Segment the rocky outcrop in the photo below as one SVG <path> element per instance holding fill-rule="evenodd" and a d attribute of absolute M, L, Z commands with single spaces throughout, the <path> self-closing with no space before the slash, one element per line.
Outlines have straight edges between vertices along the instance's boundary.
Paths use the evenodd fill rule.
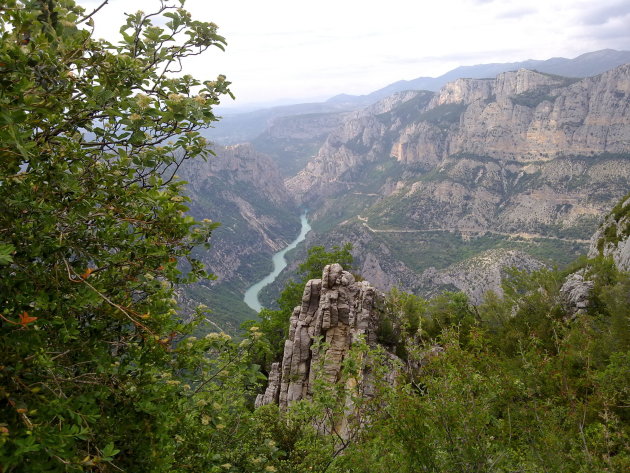
<path fill-rule="evenodd" d="M 623 271 L 630 271 L 630 195 L 626 195 L 613 209 L 593 235 L 588 254 L 588 258 L 595 258 L 600 256 L 612 258 L 618 270 Z M 596 283 L 589 278 L 588 272 L 592 268 L 588 266 L 567 276 L 560 290 L 563 303 L 569 314 L 573 316 L 579 314 L 585 313 L 590 304 L 591 293 Z"/>
<path fill-rule="evenodd" d="M 485 294 L 489 291 L 501 296 L 503 292 L 501 284 L 507 275 L 507 270 L 514 268 L 523 271 L 534 271 L 545 267 L 542 263 L 529 255 L 520 251 L 503 249 L 496 249 L 483 252 L 460 263 L 454 264 L 442 270 L 429 269 L 422 273 L 421 286 L 425 288 L 425 293 L 435 293 L 441 288 L 451 286 L 457 290 L 465 293 L 473 304 L 480 304 L 484 299 Z"/>
<path fill-rule="evenodd" d="M 583 269 L 568 275 L 560 289 L 560 293 L 564 307 L 571 316 L 579 314 L 585 313 L 589 305 L 590 301 L 591 292 L 594 286 L 594 282 L 588 279 L 586 274 L 587 270 Z"/>
<path fill-rule="evenodd" d="M 630 271 L 630 195 L 627 195 L 612 211 L 606 218 L 592 238 L 588 256 L 592 258 L 599 256 L 612 257 L 617 267 L 621 270 L 626 271 Z"/>
<path fill-rule="evenodd" d="M 376 307 L 378 296 L 377 291 L 366 281 L 357 282 L 351 273 L 346 271 L 337 263 L 325 267 L 321 279 L 309 280 L 304 290 L 301 306 L 296 307 L 290 320 L 289 336 L 285 343 L 283 359 L 281 363 L 273 363 L 269 377 L 269 383 L 265 393 L 258 396 L 256 400 L 256 406 L 275 403 L 284 408 L 292 403 L 312 396 L 314 384 L 320 379 L 332 383 L 338 382 L 342 373 L 342 364 L 354 343 L 361 338 L 370 346 L 375 346 L 378 317 Z"/>

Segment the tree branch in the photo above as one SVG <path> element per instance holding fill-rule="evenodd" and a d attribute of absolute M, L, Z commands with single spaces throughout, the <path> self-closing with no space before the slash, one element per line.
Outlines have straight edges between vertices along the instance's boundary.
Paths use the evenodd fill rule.
<path fill-rule="evenodd" d="M 99 11 L 102 8 L 107 4 L 108 4 L 109 0 L 104 0 L 101 4 L 88 15 L 80 19 L 76 24 L 78 25 L 86 21 Z"/>

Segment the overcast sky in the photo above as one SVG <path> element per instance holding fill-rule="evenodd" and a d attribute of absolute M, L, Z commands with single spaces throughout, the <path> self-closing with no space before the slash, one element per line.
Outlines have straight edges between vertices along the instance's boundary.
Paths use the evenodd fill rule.
<path fill-rule="evenodd" d="M 572 58 L 586 52 L 607 48 L 630 51 L 630 0 L 321 0 L 311 1 L 287 0 L 188 0 L 185 5 L 196 19 L 215 22 L 229 43 L 226 52 L 215 50 L 187 64 L 187 72 L 205 80 L 223 72 L 232 82 L 238 105 L 286 100 L 292 102 L 326 99 L 339 93 L 362 94 L 371 92 L 398 80 L 427 76 L 438 76 L 460 65 L 540 59 L 559 56 Z M 96 16 L 97 35 L 112 39 L 123 21 L 123 12 L 142 10 L 148 13 L 159 4 L 159 0 L 111 0 Z M 101 0 L 78 0 L 90 12 Z"/>

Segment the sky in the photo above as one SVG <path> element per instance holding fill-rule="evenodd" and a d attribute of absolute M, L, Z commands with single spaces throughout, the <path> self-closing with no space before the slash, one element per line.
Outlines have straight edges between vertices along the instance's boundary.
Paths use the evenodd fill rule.
<path fill-rule="evenodd" d="M 630 50 L 630 0 L 322 0 L 310 1 L 288 0 L 187 0 L 185 6 L 196 19 L 215 22 L 228 43 L 226 51 L 209 50 L 201 57 L 189 61 L 184 72 L 205 80 L 225 73 L 237 100 L 223 101 L 224 108 L 324 100 L 340 93 L 365 94 L 402 79 L 408 80 L 423 76 L 438 76 L 458 66 L 557 57 L 573 58 L 583 53 L 603 49 Z M 113 40 L 124 19 L 124 12 L 153 11 L 160 0 L 110 0 L 95 16 L 96 35 Z M 89 12 L 100 4 L 102 0 L 77 0 Z"/>

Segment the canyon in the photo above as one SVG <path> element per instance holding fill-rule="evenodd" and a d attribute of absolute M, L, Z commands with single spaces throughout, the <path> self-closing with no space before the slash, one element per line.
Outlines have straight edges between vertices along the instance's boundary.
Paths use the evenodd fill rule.
<path fill-rule="evenodd" d="M 626 192 L 630 182 L 630 63 L 590 77 L 571 78 L 525 69 L 502 72 L 493 78 L 455 78 L 436 91 L 410 90 L 395 92 L 362 109 L 337 111 L 311 106 L 305 114 L 293 112 L 271 118 L 265 129 L 248 143 L 218 149 L 217 163 L 188 171 L 194 214 L 225 222 L 226 245 L 219 239 L 222 229 L 216 231 L 215 251 L 206 258 L 219 278 L 218 287 L 238 287 L 229 300 L 272 268 L 255 254 L 267 258 L 297 236 L 300 208 L 308 208 L 313 229 L 303 244 L 289 254 L 290 265 L 263 294 L 263 306 L 273 306 L 273 298 L 293 273 L 307 246 L 352 243 L 356 270 L 381 290 L 396 288 L 427 296 L 444 290 L 465 291 L 474 303 L 481 301 L 486 290 L 498 291 L 506 268 L 535 269 L 545 266 L 563 266 L 589 249 L 589 240 L 602 218 Z M 220 208 L 236 209 L 239 225 L 232 221 L 234 212 L 216 212 L 216 198 Z"/>

